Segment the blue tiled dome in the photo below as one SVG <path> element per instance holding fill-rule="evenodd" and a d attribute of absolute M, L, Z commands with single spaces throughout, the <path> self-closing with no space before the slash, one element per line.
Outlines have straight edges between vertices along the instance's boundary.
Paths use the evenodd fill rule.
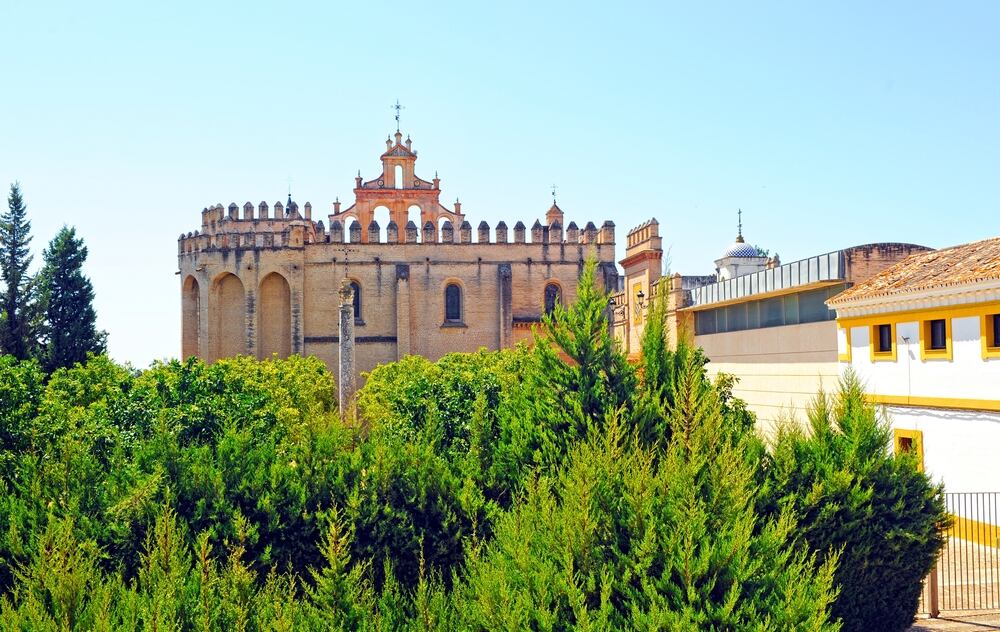
<path fill-rule="evenodd" d="M 755 247 L 740 240 L 738 240 L 725 250 L 720 258 L 737 257 L 760 257 L 761 255 Z"/>

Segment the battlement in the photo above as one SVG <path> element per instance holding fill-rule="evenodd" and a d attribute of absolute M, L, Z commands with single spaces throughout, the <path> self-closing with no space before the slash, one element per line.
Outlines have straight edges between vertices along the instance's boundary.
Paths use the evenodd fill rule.
<path fill-rule="evenodd" d="M 402 229 L 392 220 L 384 228 L 373 220 L 364 228 L 356 218 L 344 217 L 351 222 L 347 226 L 334 216 L 330 216 L 328 228 L 323 221 L 312 222 L 312 206 L 307 202 L 301 212 L 294 201 L 286 207 L 279 201 L 273 206 L 273 215 L 265 201 L 256 207 L 248 201 L 241 207 L 234 203 L 225 206 L 217 204 L 202 210 L 202 230 L 179 235 L 179 255 L 214 249 L 232 249 L 301 247 L 312 244 L 384 244 L 388 245 L 435 244 L 574 244 L 615 245 L 615 224 L 606 220 L 599 229 L 593 222 L 588 222 L 582 230 L 572 221 L 564 228 L 559 218 L 555 216 L 547 226 L 536 219 L 529 231 L 521 220 L 514 225 L 513 240 L 509 240 L 507 222 L 497 222 L 491 239 L 490 225 L 483 220 L 474 232 L 470 221 L 464 220 L 457 224 L 445 218 L 437 224 L 428 221 L 419 227 L 411 220 Z"/>
<path fill-rule="evenodd" d="M 654 217 L 629 231 L 627 238 L 626 248 L 633 248 L 645 242 L 659 237 L 658 229 L 659 223 Z"/>

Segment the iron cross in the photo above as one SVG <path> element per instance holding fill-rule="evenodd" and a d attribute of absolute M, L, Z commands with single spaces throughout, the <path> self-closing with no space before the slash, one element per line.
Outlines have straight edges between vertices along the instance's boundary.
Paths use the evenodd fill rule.
<path fill-rule="evenodd" d="M 396 110 L 395 119 L 397 126 L 397 132 L 401 131 L 400 130 L 400 113 L 401 109 L 405 109 L 405 106 L 401 105 L 398 98 L 396 102 L 391 108 Z"/>

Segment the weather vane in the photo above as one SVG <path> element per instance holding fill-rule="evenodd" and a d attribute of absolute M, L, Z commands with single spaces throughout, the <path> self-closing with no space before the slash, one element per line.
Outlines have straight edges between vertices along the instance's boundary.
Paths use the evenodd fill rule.
<path fill-rule="evenodd" d="M 552 184 L 551 187 L 552 190 L 553 204 L 556 204 L 556 194 L 557 186 L 554 184 Z"/>
<path fill-rule="evenodd" d="M 397 127 L 397 134 L 400 130 L 400 113 L 401 109 L 405 109 L 405 106 L 401 105 L 398 98 L 396 102 L 391 108 L 396 110 L 395 119 Z"/>

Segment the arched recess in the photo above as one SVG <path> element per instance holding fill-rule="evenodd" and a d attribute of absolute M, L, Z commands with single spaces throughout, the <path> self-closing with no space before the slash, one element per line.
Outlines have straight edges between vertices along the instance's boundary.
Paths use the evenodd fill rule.
<path fill-rule="evenodd" d="M 461 284 L 456 281 L 448 281 L 445 286 L 444 297 L 444 323 L 464 323 L 464 293 Z"/>
<path fill-rule="evenodd" d="M 245 289 L 241 281 L 235 274 L 227 273 L 215 279 L 210 296 L 210 321 L 209 338 L 211 351 L 210 356 L 211 361 L 247 353 L 245 338 L 246 318 Z"/>
<path fill-rule="evenodd" d="M 259 357 L 263 359 L 270 358 L 274 353 L 283 359 L 291 355 L 291 316 L 290 289 L 287 280 L 279 274 L 272 272 L 266 276 L 260 285 L 258 314 L 259 322 Z"/>
<path fill-rule="evenodd" d="M 555 310 L 556 305 L 562 305 L 563 292 L 559 283 L 555 281 L 550 281 L 544 286 L 543 299 L 543 310 L 545 314 L 549 314 Z"/>
<path fill-rule="evenodd" d="M 193 356 L 200 356 L 199 342 L 200 338 L 200 299 L 200 287 L 198 281 L 190 275 L 185 278 L 182 288 L 182 347 L 181 354 L 183 359 Z"/>

